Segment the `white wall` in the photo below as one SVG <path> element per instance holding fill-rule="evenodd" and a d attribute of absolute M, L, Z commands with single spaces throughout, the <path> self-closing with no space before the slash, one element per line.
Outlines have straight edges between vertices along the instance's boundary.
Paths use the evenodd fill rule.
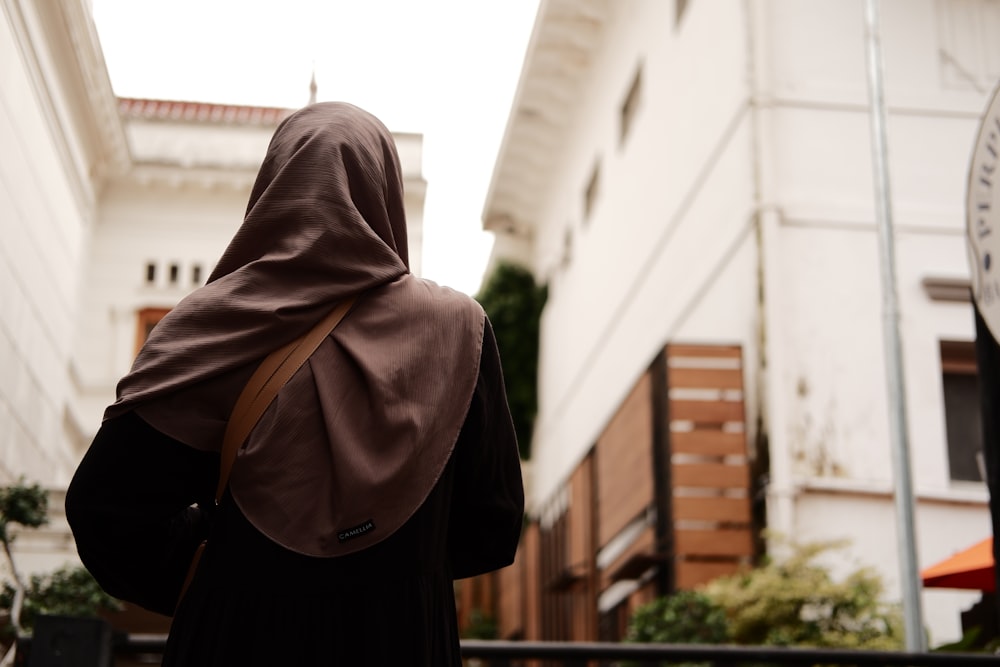
<path fill-rule="evenodd" d="M 697 326 L 706 340 L 748 342 L 753 328 L 745 319 L 734 325 L 728 315 L 733 295 L 720 293 L 692 313 L 692 295 L 729 279 L 720 274 L 733 271 L 740 286 L 754 284 L 753 260 L 722 268 L 720 259 L 748 242 L 753 221 L 745 70 L 742 60 L 745 31 L 740 13 L 698 13 L 693 2 L 684 32 L 674 39 L 672 6 L 667 2 L 637 1 L 612 4 L 610 17 L 565 142 L 565 147 L 536 239 L 536 269 L 549 279 L 549 301 L 543 316 L 540 371 L 540 409 L 534 449 L 534 501 L 541 501 L 551 494 L 595 440 L 636 379 L 667 341 L 682 333 L 687 319 L 717 312 L 718 326 Z M 639 63 L 643 63 L 644 96 L 624 146 L 619 142 L 619 109 Z M 583 194 L 596 160 L 601 160 L 600 191 L 589 220 L 583 221 Z M 572 227 L 572 252 L 568 263 L 559 264 L 567 226 Z"/>
<path fill-rule="evenodd" d="M 898 601 L 900 593 L 896 545 L 897 535 L 893 499 L 887 490 L 879 494 L 825 492 L 817 490 L 799 496 L 797 520 L 792 533 L 801 542 L 843 539 L 849 539 L 849 548 L 832 552 L 823 560 L 836 578 L 860 567 L 874 567 L 886 586 L 886 599 Z M 990 534 L 990 520 L 978 505 L 923 498 L 918 512 L 917 548 L 922 568 L 946 558 Z M 960 614 L 981 599 L 978 592 L 926 588 L 922 594 L 924 623 L 931 647 L 961 638 Z M 960 534 L 979 535 L 968 543 L 956 543 L 953 537 Z"/>
<path fill-rule="evenodd" d="M 549 302 L 543 315 L 540 402 L 533 456 L 533 503 L 551 497 L 594 441 L 630 387 L 665 342 L 733 342 L 744 346 L 748 411 L 761 410 L 771 445 L 770 526 L 798 538 L 851 538 L 848 560 L 877 567 L 894 597 L 899 594 L 883 343 L 883 322 L 871 152 L 862 0 L 801 3 L 796 0 L 750 0 L 744 3 L 690 3 L 680 30 L 674 30 L 672 3 L 633 1 L 610 4 L 610 15 L 566 129 L 566 137 L 540 210 L 534 244 L 534 269 L 549 282 Z M 989 40 L 969 46 L 980 23 L 961 13 L 985 8 L 986 4 L 888 0 L 882 6 L 891 185 L 910 439 L 918 509 L 918 561 L 923 568 L 990 533 L 984 485 L 953 483 L 948 477 L 938 340 L 974 338 L 971 305 L 930 301 L 920 282 L 926 277 L 967 278 L 963 201 L 970 148 L 991 86 L 984 82 L 992 54 Z M 969 605 L 969 594 L 926 593 L 933 643 L 958 638 L 958 612 Z M 644 63 L 644 92 L 634 127 L 624 146 L 618 146 L 618 110 L 639 61 Z M 589 221 L 583 221 L 583 193 L 596 161 L 601 163 L 600 192 Z M 763 304 L 758 304 L 758 267 L 763 262 Z M 959 68 L 951 59 L 952 51 L 964 59 Z"/>
<path fill-rule="evenodd" d="M 200 264 L 203 283 L 242 220 L 249 191 L 228 187 L 207 188 L 194 185 L 173 187 L 165 184 L 142 186 L 126 181 L 113 184 L 105 191 L 101 201 L 99 223 L 95 226 L 86 275 L 87 291 L 83 298 L 75 363 L 82 387 L 79 418 L 90 438 L 96 432 L 104 408 L 114 400 L 114 388 L 119 378 L 127 372 L 134 357 L 137 332 L 137 311 L 149 307 L 170 308 L 197 286 L 192 281 L 192 266 Z M 168 265 L 178 263 L 180 279 L 175 286 L 167 281 Z M 151 285 L 146 283 L 146 266 L 149 261 L 157 265 L 157 281 Z"/>
<path fill-rule="evenodd" d="M 882 285 L 875 223 L 862 2 L 799 3 L 786 0 L 756 4 L 760 14 L 762 132 L 765 139 L 765 197 L 777 210 L 765 251 L 768 273 L 769 408 L 772 475 L 769 502 L 770 527 L 800 539 L 849 538 L 848 561 L 876 566 L 887 582 L 890 596 L 899 597 L 899 565 L 891 491 L 893 487 L 883 335 Z M 960 8 L 960 3 L 882 2 L 890 177 L 910 451 L 917 499 L 917 559 L 924 568 L 990 533 L 984 485 L 949 481 L 938 340 L 974 340 L 971 305 L 931 302 L 920 283 L 925 277 L 968 277 L 964 240 L 964 194 L 969 155 L 985 95 L 973 85 L 950 84 L 942 58 L 942 14 Z M 958 612 L 971 605 L 969 594 L 925 593 L 925 618 L 934 645 L 960 636 Z"/>
<path fill-rule="evenodd" d="M 53 104 L 58 103 L 58 91 L 47 88 L 45 64 L 37 61 L 46 44 L 30 41 L 24 21 L 32 21 L 3 2 L 0 27 L 0 133 L 3 158 L 0 162 L 0 316 L 0 425 L 0 485 L 20 477 L 46 485 L 66 484 L 76 462 L 73 424 L 66 423 L 65 410 L 72 388 L 68 373 L 78 295 L 80 262 L 93 213 L 90 203 L 94 195 L 86 175 L 76 171 L 77 144 L 72 128 L 59 127 Z"/>

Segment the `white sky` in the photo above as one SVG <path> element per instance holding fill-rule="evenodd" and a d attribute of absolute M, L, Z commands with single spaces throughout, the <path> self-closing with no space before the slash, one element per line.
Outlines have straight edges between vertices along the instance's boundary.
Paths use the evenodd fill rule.
<path fill-rule="evenodd" d="M 471 294 L 478 289 L 493 237 L 481 230 L 481 213 L 539 0 L 170 0 L 93 0 L 93 11 L 114 91 L 118 96 L 298 108 L 308 101 L 310 77 L 315 66 L 319 100 L 344 100 L 362 107 L 378 116 L 392 130 L 424 134 L 424 174 L 429 184 L 424 214 L 423 276 Z"/>

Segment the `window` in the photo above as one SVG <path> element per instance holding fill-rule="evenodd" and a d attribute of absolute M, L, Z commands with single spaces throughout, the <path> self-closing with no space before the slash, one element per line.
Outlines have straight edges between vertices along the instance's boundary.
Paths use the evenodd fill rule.
<path fill-rule="evenodd" d="M 141 309 L 137 314 L 137 333 L 135 349 L 137 353 L 153 329 L 171 309 L 152 307 Z"/>
<path fill-rule="evenodd" d="M 620 110 L 620 144 L 624 145 L 633 121 L 635 114 L 640 102 L 642 77 L 642 65 L 640 64 L 637 69 L 631 85 Z"/>
<path fill-rule="evenodd" d="M 564 268 L 568 266 L 572 260 L 573 246 L 573 231 L 572 226 L 568 226 L 564 232 L 562 254 L 560 261 L 561 266 Z"/>
<path fill-rule="evenodd" d="M 679 25 L 682 20 L 689 3 L 688 0 L 675 0 L 675 27 Z"/>
<path fill-rule="evenodd" d="M 983 481 L 983 439 L 978 377 L 974 343 L 961 341 L 940 341 L 940 347 L 946 431 L 950 477 L 954 481 Z"/>
<path fill-rule="evenodd" d="M 144 266 L 145 287 L 153 288 L 160 287 L 170 289 L 181 287 L 199 287 L 204 284 L 205 276 L 204 266 L 201 262 L 165 261 L 148 260 Z"/>
<path fill-rule="evenodd" d="M 594 206 L 599 190 L 600 163 L 598 160 L 594 167 L 584 193 L 584 220 L 589 221 L 590 215 Z"/>

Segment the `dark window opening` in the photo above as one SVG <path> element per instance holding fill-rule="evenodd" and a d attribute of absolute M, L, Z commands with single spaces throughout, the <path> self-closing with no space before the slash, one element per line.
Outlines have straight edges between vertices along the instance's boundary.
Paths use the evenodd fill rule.
<path fill-rule="evenodd" d="M 589 218 L 594 206 L 599 190 L 600 164 L 599 161 L 594 167 L 584 193 L 584 219 L 589 221 Z"/>
<path fill-rule="evenodd" d="M 202 281 L 202 268 L 200 264 L 195 264 L 192 268 L 192 283 L 195 285 L 200 285 Z"/>
<path fill-rule="evenodd" d="M 945 417 L 950 479 L 956 481 L 983 481 L 983 440 L 979 385 L 975 354 L 975 346 L 973 342 L 941 341 L 940 346 Z"/>
<path fill-rule="evenodd" d="M 685 13 L 689 3 L 688 0 L 675 0 L 675 27 L 679 25 L 683 19 Z"/>
<path fill-rule="evenodd" d="M 156 277 L 156 264 L 152 262 L 147 262 L 145 269 L 145 277 L 146 283 L 150 284 L 155 283 Z"/>
<path fill-rule="evenodd" d="M 174 263 L 169 265 L 169 282 L 172 284 L 177 284 L 179 277 L 179 268 L 178 264 Z"/>
<path fill-rule="evenodd" d="M 623 145 L 627 137 L 640 102 L 642 78 L 642 66 L 640 65 L 636 72 L 631 85 L 620 110 L 620 143 Z"/>

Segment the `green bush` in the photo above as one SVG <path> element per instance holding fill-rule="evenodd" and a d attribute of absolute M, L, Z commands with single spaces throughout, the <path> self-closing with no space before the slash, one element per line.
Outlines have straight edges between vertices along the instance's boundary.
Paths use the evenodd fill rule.
<path fill-rule="evenodd" d="M 22 478 L 18 484 L 10 487 L 0 488 L 0 540 L 7 546 L 12 539 L 8 532 L 9 524 L 16 523 L 31 528 L 37 528 L 47 523 L 48 498 L 46 492 L 37 484 L 27 485 Z"/>
<path fill-rule="evenodd" d="M 878 574 L 869 568 L 857 569 L 841 581 L 834 581 L 828 569 L 814 562 L 819 555 L 844 544 L 830 542 L 806 545 L 793 545 L 789 557 L 779 562 L 771 561 L 746 572 L 717 579 L 704 587 L 702 592 L 726 610 L 730 638 L 736 644 L 827 647 L 892 650 L 902 648 L 902 619 L 900 607 L 882 602 L 884 587 Z"/>
<path fill-rule="evenodd" d="M 46 575 L 33 575 L 27 584 L 20 574 L 11 547 L 14 537 L 9 530 L 10 524 L 19 524 L 27 528 L 36 528 L 48 523 L 48 494 L 39 484 L 27 484 L 22 477 L 16 485 L 0 488 L 0 543 L 8 563 L 11 581 L 4 582 L 0 591 L 0 609 L 4 612 L 0 627 L 0 639 L 6 642 L 30 632 L 35 618 L 40 614 L 92 617 L 102 610 L 119 609 L 118 602 L 104 592 L 84 567 L 65 567 Z M 5 655 L 3 659 L 8 660 L 12 655 Z"/>
<path fill-rule="evenodd" d="M 95 617 L 102 611 L 115 611 L 121 608 L 120 603 L 103 591 L 91 574 L 84 568 L 79 566 L 73 567 L 68 566 L 43 575 L 32 575 L 27 590 L 20 620 L 23 628 L 30 631 L 33 627 L 34 621 L 39 615 L 55 615 L 90 618 Z M 13 602 L 14 588 L 6 583 L 0 597 L 0 609 L 9 610 Z M 9 625 L 3 629 L 4 636 L 11 637 L 13 628 Z"/>
<path fill-rule="evenodd" d="M 490 640 L 498 638 L 498 628 L 496 619 L 479 608 L 471 609 L 469 616 L 469 623 L 462 633 L 462 638 L 473 639 L 481 639 Z"/>
<path fill-rule="evenodd" d="M 694 591 L 681 591 L 672 595 L 659 598 L 638 608 L 631 618 L 628 627 L 626 641 L 645 643 L 674 643 L 719 644 L 728 641 L 726 611 L 704 594 Z"/>
<path fill-rule="evenodd" d="M 829 571 L 815 562 L 817 557 L 843 543 L 792 545 L 790 556 L 780 561 L 769 561 L 758 567 L 713 581 L 695 591 L 683 591 L 660 599 L 635 611 L 630 621 L 628 641 L 757 645 L 894 650 L 902 647 L 902 620 L 900 607 L 882 602 L 883 586 L 878 574 L 867 568 L 857 569 L 841 581 L 834 581 Z"/>

